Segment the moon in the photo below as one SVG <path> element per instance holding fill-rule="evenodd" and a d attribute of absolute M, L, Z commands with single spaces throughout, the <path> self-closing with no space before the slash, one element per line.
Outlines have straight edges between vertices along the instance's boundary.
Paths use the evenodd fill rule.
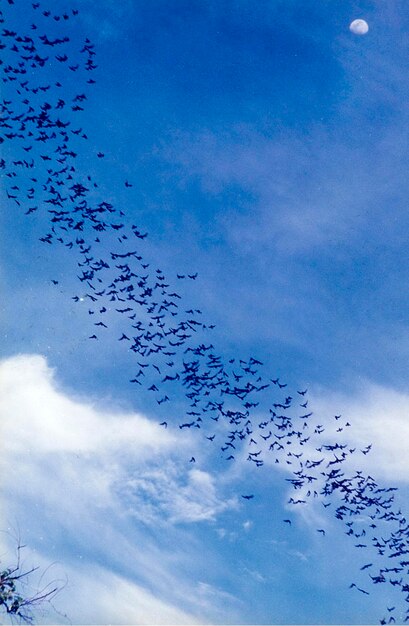
<path fill-rule="evenodd" d="M 351 23 L 349 27 L 350 30 L 353 34 L 358 35 L 364 35 L 368 33 L 369 28 L 368 24 L 365 20 L 361 19 L 356 19 L 351 22 Z"/>

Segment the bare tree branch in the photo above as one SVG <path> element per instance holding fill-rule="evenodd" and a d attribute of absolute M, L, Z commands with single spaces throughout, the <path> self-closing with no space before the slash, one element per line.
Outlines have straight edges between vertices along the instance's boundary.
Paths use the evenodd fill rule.
<path fill-rule="evenodd" d="M 16 563 L 11 567 L 1 570 L 1 560 L 0 563 L 0 612 L 10 615 L 12 619 L 16 619 L 23 623 L 33 623 L 34 619 L 33 612 L 33 608 L 38 606 L 47 601 L 49 601 L 62 589 L 57 580 L 47 584 L 41 589 L 37 589 L 34 594 L 27 593 L 27 587 L 31 585 L 30 576 L 40 567 L 32 567 L 28 569 L 23 568 L 22 564 L 21 555 L 22 550 L 25 546 L 18 541 L 17 548 Z"/>

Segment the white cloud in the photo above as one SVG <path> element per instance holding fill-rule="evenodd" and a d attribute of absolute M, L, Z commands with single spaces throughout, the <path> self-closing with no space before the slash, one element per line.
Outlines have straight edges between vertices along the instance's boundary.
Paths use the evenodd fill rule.
<path fill-rule="evenodd" d="M 214 521 L 219 513 L 229 508 L 237 508 L 237 498 L 221 501 L 218 495 L 214 478 L 208 473 L 202 470 L 194 469 L 184 472 L 172 462 L 166 462 L 159 465 L 139 470 L 126 483 L 126 496 L 135 517 L 159 524 L 164 519 L 172 523 L 185 522 Z"/>
<path fill-rule="evenodd" d="M 298 559 L 302 561 L 308 561 L 308 556 L 302 552 L 298 550 L 294 550 L 290 549 L 288 553 Z"/>
<path fill-rule="evenodd" d="M 189 436 L 178 432 L 177 436 L 139 415 L 102 409 L 95 403 L 70 397 L 60 389 L 44 357 L 35 355 L 22 355 L 0 362 L 0 423 L 2 492 L 0 506 L 3 515 L 2 528 L 17 526 L 34 563 L 59 561 L 70 582 L 56 601 L 56 607 L 78 623 L 191 623 L 221 612 L 217 602 L 204 606 L 192 593 L 200 574 L 203 579 L 203 568 L 199 572 L 197 552 L 201 548 L 194 536 L 177 527 L 175 523 L 214 520 L 221 511 L 235 505 L 234 500 L 225 502 L 219 493 L 221 484 L 204 470 L 189 466 L 187 462 L 193 443 Z M 217 559 L 209 553 L 208 564 Z"/>
<path fill-rule="evenodd" d="M 11 450 L 15 453 L 23 451 L 29 441 L 29 450 L 36 454 L 43 454 L 59 452 L 74 453 L 85 455 L 96 452 L 100 453 L 117 448 L 132 450 L 145 458 L 153 452 L 168 448 L 175 444 L 175 440 L 167 431 L 140 415 L 130 415 L 113 414 L 108 411 L 102 411 L 91 404 L 73 400 L 62 393 L 55 382 L 54 374 L 43 357 L 22 355 L 0 363 L 0 381 L 1 387 L 0 410 L 2 414 L 2 425 Z"/>
<path fill-rule="evenodd" d="M 353 462 L 361 469 L 365 469 L 376 479 L 381 479 L 398 483 L 407 483 L 409 479 L 409 395 L 394 389 L 380 386 L 364 380 L 361 386 L 348 395 L 321 390 L 310 395 L 317 413 L 331 417 L 334 411 L 333 407 L 337 407 L 337 412 L 342 414 L 352 425 L 348 434 L 351 442 L 357 448 Z M 369 454 L 364 455 L 359 451 L 363 449 L 369 444 L 373 444 Z"/>
<path fill-rule="evenodd" d="M 59 610 L 63 609 L 72 621 L 83 624 L 102 624 L 106 623 L 115 624 L 131 623 L 136 624 L 185 624 L 198 623 L 197 618 L 159 599 L 142 587 L 101 567 L 92 567 L 83 572 L 81 568 L 70 568 L 67 573 L 70 580 L 75 581 L 75 585 L 69 585 L 66 590 L 76 596 L 76 586 L 85 590 L 77 600 L 78 604 L 73 607 L 72 598 L 59 603 Z"/>
<path fill-rule="evenodd" d="M 322 503 L 328 504 L 330 499 L 323 501 L 322 490 L 326 480 L 322 473 L 340 467 L 347 476 L 354 476 L 357 471 L 362 471 L 364 475 L 370 476 L 382 487 L 399 487 L 401 491 L 409 482 L 409 394 L 362 380 L 359 387 L 352 388 L 350 393 L 333 392 L 325 388 L 309 388 L 309 406 L 313 412 L 315 421 L 309 425 L 319 423 L 324 426 L 323 434 L 318 434 L 312 429 L 308 430 L 309 440 L 305 445 L 292 448 L 292 454 L 301 453 L 300 463 L 304 464 L 306 459 L 323 462 L 316 471 L 310 471 L 316 477 L 313 483 L 305 483 L 301 488 L 289 486 L 286 494 L 287 500 L 285 507 L 288 517 L 296 516 L 315 535 L 317 527 L 329 531 L 334 527 L 333 508 L 326 510 Z M 294 479 L 293 471 L 299 467 L 293 459 L 293 466 L 282 463 L 275 465 L 274 459 L 266 449 L 265 456 L 265 464 L 280 473 Z M 329 464 L 344 453 L 346 457 L 341 466 Z M 336 444 L 345 445 L 345 450 L 331 450 L 325 447 Z M 402 498 L 402 494 L 397 494 L 397 499 Z"/>
<path fill-rule="evenodd" d="M 201 581 L 199 581 L 195 589 L 195 593 L 197 594 L 197 601 L 199 605 L 203 607 L 203 609 L 207 609 L 215 604 L 219 606 L 227 608 L 230 619 L 229 622 L 234 621 L 234 610 L 237 606 L 238 602 L 237 598 L 233 595 L 211 584 Z M 218 618 L 222 618 L 222 612 L 220 610 Z"/>
<path fill-rule="evenodd" d="M 261 574 L 258 570 L 250 569 L 246 567 L 243 567 L 243 571 L 246 576 L 249 577 L 258 583 L 264 583 L 267 581 L 266 577 Z"/>

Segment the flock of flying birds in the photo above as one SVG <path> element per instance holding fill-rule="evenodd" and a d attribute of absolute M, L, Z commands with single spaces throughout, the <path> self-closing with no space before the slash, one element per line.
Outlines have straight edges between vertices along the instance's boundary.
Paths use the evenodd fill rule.
<path fill-rule="evenodd" d="M 331 513 L 341 522 L 357 549 L 368 556 L 360 569 L 358 581 L 349 584 L 352 591 L 369 596 L 373 585 L 389 585 L 406 604 L 389 606 L 381 624 L 409 621 L 409 522 L 393 501 L 395 488 L 381 487 L 374 478 L 355 468 L 372 447 L 357 448 L 348 443 L 349 423 L 340 414 L 320 424 L 308 406 L 307 388 L 289 394 L 286 383 L 265 373 L 262 362 L 255 357 L 226 359 L 219 355 L 210 339 L 213 325 L 204 323 L 202 311 L 187 307 L 175 286 L 181 281 L 196 281 L 197 273 L 179 274 L 171 280 L 143 256 L 145 232 L 134 224 L 129 225 L 124 212 L 99 196 L 98 182 L 75 164 L 88 139 L 80 121 L 89 93 L 95 83 L 96 57 L 94 44 L 87 38 L 81 43 L 66 34 L 68 25 L 79 17 L 76 8 L 57 15 L 38 2 L 27 2 L 27 8 L 32 14 L 32 22 L 27 33 L 20 32 L 21 25 L 13 23 L 13 0 L 7 0 L 7 18 L 1 13 L 1 49 L 6 60 L 2 62 L 1 140 L 3 147 L 0 165 L 8 206 L 48 226 L 39 240 L 46 246 L 62 246 L 70 250 L 77 268 L 80 290 L 73 300 L 87 305 L 90 325 L 89 341 L 102 341 L 114 315 L 122 330 L 117 339 L 134 355 L 135 369 L 129 381 L 140 393 L 152 393 L 165 418 L 160 426 L 201 430 L 210 444 L 219 446 L 221 454 L 229 463 L 244 456 L 255 467 L 279 465 L 287 469 L 287 480 L 294 490 L 287 506 L 305 507 L 313 502 Z M 174 394 L 184 392 L 187 411 L 177 424 L 171 422 L 165 411 Z M 240 495 L 246 501 L 252 501 L 254 493 Z M 95 159 L 104 159 L 104 152 L 94 151 Z M 291 516 L 282 521 L 291 527 Z M 325 528 L 316 530 L 324 537 Z M 123 186 L 133 187 L 126 179 Z"/>

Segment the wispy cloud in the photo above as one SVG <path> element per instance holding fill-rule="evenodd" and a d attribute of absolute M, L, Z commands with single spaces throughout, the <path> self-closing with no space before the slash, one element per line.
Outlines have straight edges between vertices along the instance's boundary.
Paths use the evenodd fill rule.
<path fill-rule="evenodd" d="M 116 40 L 123 36 L 124 30 L 124 24 L 130 24 L 133 13 L 134 6 L 131 0 L 124 0 L 120 3 L 109 0 L 101 0 L 98 6 L 98 22 L 95 24 L 95 17 L 92 12 L 92 1 L 88 0 L 82 3 L 81 12 L 81 18 L 88 27 L 93 27 L 95 30 L 94 40 L 101 41 L 107 41 L 111 42 Z"/>
<path fill-rule="evenodd" d="M 330 391 L 322 389 L 313 394 L 313 403 L 319 413 L 332 416 L 334 406 L 351 423 L 350 442 L 356 445 L 359 456 L 359 468 L 367 471 L 376 479 L 388 481 L 405 486 L 409 481 L 409 458 L 407 452 L 409 441 L 409 399 L 408 394 L 389 387 L 374 384 L 365 379 L 348 394 Z M 359 451 L 372 443 L 371 453 L 363 456 Z M 354 463 L 358 462 L 355 457 Z"/>
<path fill-rule="evenodd" d="M 22 536 L 32 551 L 29 558 L 46 563 L 57 560 L 70 581 L 56 601 L 59 611 L 66 612 L 71 620 L 83 623 L 190 623 L 211 618 L 213 610 L 218 616 L 222 610 L 216 598 L 214 604 L 197 602 L 193 590 L 205 572 L 198 567 L 200 546 L 195 538 L 176 524 L 212 521 L 223 511 L 236 505 L 234 499 L 224 500 L 221 486 L 216 479 L 204 470 L 189 466 L 188 456 L 195 448 L 191 439 L 178 433 L 178 437 L 142 416 L 99 407 L 98 402 L 72 397 L 61 389 L 45 359 L 37 355 L 21 355 L 0 362 L 1 473 L 4 478 L 1 506 L 4 528 L 18 524 Z M 217 562 L 217 556 L 209 554 L 209 564 Z"/>
<path fill-rule="evenodd" d="M 187 472 L 183 471 L 174 464 L 170 462 L 136 472 L 134 476 L 127 481 L 126 488 L 129 505 L 135 516 L 145 521 L 160 523 L 164 520 L 174 523 L 183 522 L 214 521 L 219 513 L 236 505 L 236 498 L 223 501 L 218 497 L 215 481 L 211 475 L 203 470 L 193 469 Z"/>
<path fill-rule="evenodd" d="M 369 154 L 365 143 L 352 146 L 346 142 L 342 130 L 324 128 L 318 121 L 309 128 L 308 133 L 277 129 L 267 134 L 257 127 L 239 126 L 227 128 L 220 132 L 202 130 L 196 134 L 182 133 L 174 137 L 172 144 L 163 147 L 163 155 L 173 165 L 175 181 L 186 187 L 198 182 L 205 193 L 220 197 L 236 189 L 236 204 L 218 216 L 219 227 L 223 227 L 226 240 L 248 252 L 287 255 L 300 254 L 339 242 L 357 245 L 370 217 L 382 218 L 378 211 L 383 200 L 396 189 L 394 172 L 395 156 L 374 146 Z M 396 133 L 396 128 L 391 128 L 378 139 L 383 146 L 391 142 Z M 380 173 L 390 169 L 392 178 L 385 179 Z"/>

